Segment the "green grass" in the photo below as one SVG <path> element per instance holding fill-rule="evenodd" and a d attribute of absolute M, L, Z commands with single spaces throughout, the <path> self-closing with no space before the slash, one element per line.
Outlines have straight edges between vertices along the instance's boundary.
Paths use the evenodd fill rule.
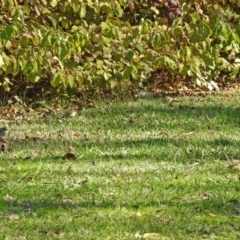
<path fill-rule="evenodd" d="M 240 171 L 231 171 L 228 167 L 231 161 L 239 159 L 240 96 L 236 94 L 226 99 L 221 96 L 209 96 L 200 98 L 154 99 L 139 100 L 125 103 L 97 102 L 95 108 L 84 110 L 72 118 L 60 119 L 61 112 L 42 118 L 26 118 L 7 123 L 10 129 L 9 137 L 10 151 L 0 155 L 0 182 L 1 186 L 0 201 L 0 239 L 141 239 L 148 233 L 159 234 L 150 239 L 240 239 Z M 59 157 L 66 154 L 69 147 L 73 147 L 77 160 L 64 160 Z M 23 143 L 18 140 L 26 136 L 34 137 L 39 136 L 44 140 L 35 142 L 31 141 Z M 7 194 L 15 200 L 6 199 Z"/>

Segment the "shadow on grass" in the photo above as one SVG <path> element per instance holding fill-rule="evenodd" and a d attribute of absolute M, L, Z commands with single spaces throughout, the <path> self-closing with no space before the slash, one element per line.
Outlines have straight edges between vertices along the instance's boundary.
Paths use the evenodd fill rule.
<path fill-rule="evenodd" d="M 102 143 L 95 141 L 69 142 L 68 144 L 83 153 L 83 159 L 87 159 L 91 155 L 103 160 L 108 159 L 122 160 L 127 159 L 143 160 L 148 159 L 156 160 L 171 161 L 177 158 L 181 160 L 183 156 L 186 161 L 191 160 L 206 160 L 211 159 L 230 160 L 239 158 L 239 153 L 237 150 L 240 142 L 234 139 L 233 140 L 222 137 L 211 140 L 203 140 L 195 139 L 194 135 L 189 137 L 183 138 L 179 137 L 173 138 L 164 137 L 160 138 L 151 138 L 135 140 L 107 140 Z M 88 149 L 95 149 L 95 151 L 88 155 Z"/>
<path fill-rule="evenodd" d="M 32 158 L 30 153 L 26 156 L 16 159 L 25 161 L 34 160 L 33 164 L 43 160 L 45 161 L 49 160 L 57 162 L 62 160 L 66 152 L 62 152 L 62 155 L 56 154 L 53 146 L 57 146 L 61 149 L 61 144 L 67 147 L 61 150 L 67 151 L 68 147 L 70 146 L 74 148 L 76 153 L 76 160 L 67 159 L 64 161 L 76 161 L 87 160 L 91 161 L 100 160 L 122 160 L 126 159 L 139 160 L 143 160 L 150 159 L 148 160 L 167 161 L 184 160 L 184 162 L 189 162 L 201 160 L 235 160 L 239 159 L 239 150 L 238 152 L 239 142 L 237 139 L 233 139 L 222 137 L 210 140 L 195 138 L 194 132 L 193 135 L 188 137 L 165 137 L 167 136 L 133 140 L 109 140 L 107 139 L 101 142 L 92 140 L 78 140 L 70 141 L 64 140 L 64 143 L 59 143 L 59 140 L 50 139 L 43 142 L 36 143 L 27 143 L 23 145 L 18 145 L 18 148 L 22 150 L 27 149 L 29 150 L 36 149 L 36 153 L 38 150 L 40 154 Z M 2 155 L 3 159 L 6 156 Z M 12 160 L 9 158 L 8 162 Z"/>
<path fill-rule="evenodd" d="M 190 118 L 193 120 L 200 120 L 204 121 L 210 127 L 214 125 L 219 124 L 233 125 L 233 127 L 240 127 L 240 108 L 229 107 L 223 106 L 196 106 L 181 105 L 173 107 L 162 107 L 162 105 L 158 105 L 158 101 L 155 101 L 155 104 L 143 105 L 135 106 L 127 111 L 126 112 L 126 108 L 122 107 L 115 109 L 109 109 L 104 118 L 106 122 L 109 114 L 109 119 L 108 126 L 112 129 L 116 129 L 122 126 L 123 127 L 127 126 L 129 128 L 137 128 L 143 126 L 143 120 L 147 120 L 147 116 L 162 120 L 160 126 L 163 127 L 168 126 L 170 122 L 168 121 L 177 120 L 172 123 L 172 127 L 179 127 L 180 121 L 185 119 L 186 121 Z M 154 122 L 150 123 L 150 127 L 154 126 Z M 92 117 L 99 117 L 96 113 L 96 115 Z M 115 123 L 114 120 L 118 120 Z"/>
<path fill-rule="evenodd" d="M 153 201 L 145 201 L 137 200 L 133 203 L 119 203 L 113 200 L 111 201 L 83 201 L 75 203 L 74 202 L 50 201 L 46 200 L 38 201 L 29 201 L 27 200 L 23 203 L 14 202 L 10 204 L 0 201 L 0 206 L 6 206 L 1 208 L 1 212 L 10 214 L 13 213 L 20 213 L 54 211 L 75 210 L 90 210 L 94 211 L 106 209 L 116 210 L 117 211 L 121 208 L 127 209 L 131 212 L 140 211 L 145 211 L 148 209 L 153 209 L 157 212 L 168 212 L 174 214 L 184 213 L 185 211 L 189 214 L 190 213 L 195 215 L 198 214 L 210 214 L 233 217 L 240 217 L 240 200 L 234 199 L 227 201 L 222 198 L 211 198 L 213 199 L 202 200 L 194 200 L 188 201 L 179 199 L 175 200 Z"/>

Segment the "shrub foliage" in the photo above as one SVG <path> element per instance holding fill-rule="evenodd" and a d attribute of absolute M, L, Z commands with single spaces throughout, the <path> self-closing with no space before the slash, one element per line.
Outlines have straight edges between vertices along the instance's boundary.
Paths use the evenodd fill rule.
<path fill-rule="evenodd" d="M 239 77 L 240 59 L 240 6 L 238 0 L 220 1 L 216 4 L 211 1 L 181 1 L 182 15 L 174 20 L 171 26 L 167 23 L 165 1 L 123 0 L 110 1 L 106 0 L 40 0 L 36 1 L 14 0 L 1 0 L 0 11 L 0 92 L 11 91 L 17 92 L 32 87 L 39 86 L 45 91 L 52 89 L 63 92 L 75 92 L 86 88 L 122 90 L 138 87 L 147 82 L 151 73 L 158 70 L 166 70 L 175 75 L 191 78 L 199 84 L 207 84 L 209 88 L 213 87 L 217 78 L 223 74 L 233 78 Z"/>

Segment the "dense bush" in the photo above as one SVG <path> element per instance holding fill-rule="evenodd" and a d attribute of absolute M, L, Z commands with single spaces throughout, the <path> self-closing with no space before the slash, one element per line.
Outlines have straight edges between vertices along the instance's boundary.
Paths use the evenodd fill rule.
<path fill-rule="evenodd" d="M 88 88 L 101 88 L 117 90 L 126 90 L 130 87 L 138 87 L 148 80 L 151 73 L 160 69 L 166 70 L 175 75 L 188 76 L 198 83 L 208 84 L 209 88 L 215 86 L 215 80 L 223 74 L 232 78 L 239 77 L 240 59 L 240 6 L 238 0 L 211 2 L 213 1 L 181 2 L 183 9 L 182 16 L 174 20 L 170 27 L 165 16 L 164 1 L 149 1 L 119 0 L 115 1 L 103 0 L 99 1 L 95 0 L 50 0 L 29 1 L 19 0 L 1 0 L 0 13 L 0 91 L 20 92 L 36 87 L 41 88 L 44 92 L 53 89 L 62 92 L 74 92 Z"/>

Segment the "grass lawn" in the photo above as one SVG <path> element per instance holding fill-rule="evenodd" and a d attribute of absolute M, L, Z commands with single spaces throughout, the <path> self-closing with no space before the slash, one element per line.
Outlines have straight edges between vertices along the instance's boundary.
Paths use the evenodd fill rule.
<path fill-rule="evenodd" d="M 240 239 L 240 171 L 227 168 L 231 163 L 239 159 L 240 119 L 240 94 L 230 96 L 182 97 L 174 99 L 147 99 L 128 102 L 97 102 L 95 108 L 86 109 L 69 118 L 60 118 L 62 111 L 44 117 L 18 119 L 7 124 L 10 130 L 7 138 L 11 144 L 8 152 L 0 154 L 0 239 L 94 239 L 174 239 L 179 240 L 198 239 Z M 65 156 L 70 146 L 77 159 L 63 159 L 57 156 Z M 44 139 L 37 141 L 19 141 L 27 136 L 32 137 L 39 136 Z"/>

